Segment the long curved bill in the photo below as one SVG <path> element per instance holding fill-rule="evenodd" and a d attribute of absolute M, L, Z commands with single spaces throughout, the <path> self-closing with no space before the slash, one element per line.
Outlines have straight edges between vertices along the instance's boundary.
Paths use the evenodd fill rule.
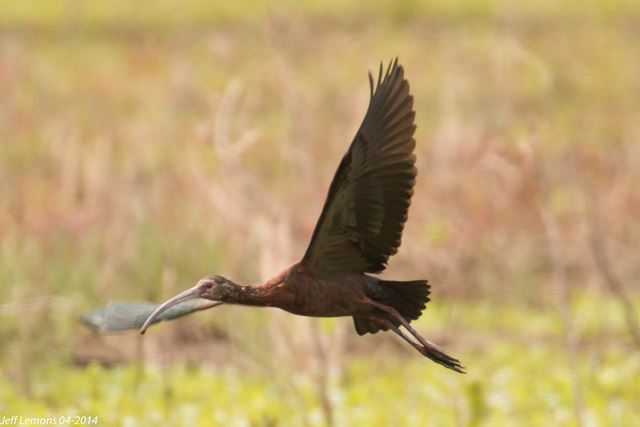
<path fill-rule="evenodd" d="M 151 313 L 142 326 L 140 332 L 142 334 L 144 334 L 149 326 L 163 313 L 173 307 L 183 302 L 190 300 L 195 299 L 200 297 L 200 289 L 196 286 L 173 297 L 166 301 L 158 307 Z M 220 302 L 215 305 L 223 304 Z"/>

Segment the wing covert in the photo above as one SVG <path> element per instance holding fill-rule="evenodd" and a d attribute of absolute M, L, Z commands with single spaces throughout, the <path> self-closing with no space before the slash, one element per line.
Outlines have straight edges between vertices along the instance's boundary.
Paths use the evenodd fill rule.
<path fill-rule="evenodd" d="M 385 269 L 389 257 L 396 253 L 401 241 L 401 236 L 414 187 L 416 174 L 413 136 L 415 132 L 413 102 L 403 69 L 395 59 L 388 67 L 384 75 L 381 63 L 376 85 L 369 73 L 371 97 L 366 115 L 354 139 L 339 166 L 330 187 L 324 207 L 302 262 L 318 275 L 332 275 L 366 273 L 376 273 Z"/>

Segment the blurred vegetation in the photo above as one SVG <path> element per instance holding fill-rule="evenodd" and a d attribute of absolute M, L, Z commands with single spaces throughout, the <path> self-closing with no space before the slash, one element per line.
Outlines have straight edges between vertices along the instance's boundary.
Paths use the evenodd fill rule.
<path fill-rule="evenodd" d="M 0 340 L 0 415 L 99 415 L 101 425 L 408 425 L 634 425 L 640 414 L 640 359 L 634 331 L 639 304 L 640 231 L 640 3 L 633 1 L 409 1 L 245 2 L 8 1 L 0 0 Z M 384 275 L 400 279 L 428 277 L 435 297 L 416 327 L 463 361 L 470 374 L 457 376 L 425 361 L 388 334 L 357 338 L 349 319 L 305 319 L 270 310 L 224 307 L 156 328 L 142 340 L 136 336 L 96 337 L 80 326 L 79 315 L 112 299 L 159 301 L 213 272 L 255 284 L 297 259 L 305 248 L 335 168 L 364 114 L 369 94 L 365 71 L 397 55 L 404 66 L 416 101 L 419 178 L 401 249 Z"/>

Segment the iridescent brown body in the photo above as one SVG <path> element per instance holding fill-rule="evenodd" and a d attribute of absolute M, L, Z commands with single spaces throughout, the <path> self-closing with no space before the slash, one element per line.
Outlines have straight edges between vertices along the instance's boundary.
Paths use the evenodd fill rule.
<path fill-rule="evenodd" d="M 429 286 L 426 280 L 398 281 L 385 280 L 370 275 L 384 271 L 389 258 L 397 252 L 411 199 L 416 175 L 414 148 L 415 116 L 412 97 L 402 68 L 395 60 L 384 73 L 381 65 L 376 86 L 370 74 L 371 98 L 365 118 L 352 143 L 341 161 L 330 187 L 325 204 L 304 257 L 300 261 L 258 286 L 241 286 L 221 276 L 207 276 L 192 288 L 163 303 L 146 320 L 142 332 L 170 308 L 194 298 L 202 298 L 216 302 L 255 306 L 276 307 L 297 315 L 320 317 L 352 316 L 358 335 L 391 330 L 431 360 L 457 372 L 464 372 L 459 362 L 422 337 L 409 323 L 420 316 L 429 299 Z"/>
<path fill-rule="evenodd" d="M 370 307 L 365 291 L 366 281 L 374 279 L 363 275 L 345 276 L 338 281 L 331 279 L 324 279 L 316 277 L 303 266 L 297 263 L 261 285 L 253 287 L 240 287 L 244 296 L 239 296 L 238 304 L 276 307 L 294 314 L 313 317 L 335 317 L 350 316 L 366 312 Z M 252 295 L 247 299 L 245 295 Z"/>

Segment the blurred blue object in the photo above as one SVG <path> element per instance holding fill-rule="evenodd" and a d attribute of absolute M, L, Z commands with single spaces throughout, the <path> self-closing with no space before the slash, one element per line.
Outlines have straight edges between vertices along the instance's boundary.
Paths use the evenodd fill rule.
<path fill-rule="evenodd" d="M 148 303 L 130 303 L 126 302 L 110 301 L 106 306 L 87 313 L 82 318 L 85 325 L 97 332 L 103 334 L 121 332 L 140 329 L 151 313 L 158 308 L 160 304 Z M 220 302 L 216 302 L 203 299 L 186 301 L 171 308 L 164 312 L 156 319 L 151 323 L 154 324 L 163 321 L 171 320 L 199 311 L 205 310 L 223 304 Z"/>

